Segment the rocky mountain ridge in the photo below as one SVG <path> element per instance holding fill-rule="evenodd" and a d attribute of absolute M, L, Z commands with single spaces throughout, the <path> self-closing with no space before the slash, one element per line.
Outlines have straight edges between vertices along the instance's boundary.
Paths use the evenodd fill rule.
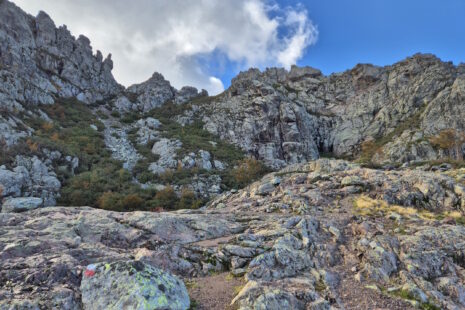
<path fill-rule="evenodd" d="M 204 121 L 208 130 L 235 143 L 275 167 L 317 158 L 322 153 L 355 159 L 362 155 L 365 160 L 380 164 L 433 160 L 448 157 L 462 159 L 464 152 L 464 98 L 465 64 L 455 66 L 451 63 L 446 63 L 432 55 L 417 54 L 391 66 L 379 67 L 367 64 L 361 65 L 342 73 L 325 76 L 318 70 L 309 67 L 301 68 L 295 66 L 288 72 L 283 69 L 273 68 L 262 71 L 251 69 L 238 75 L 222 97 L 205 106 Z M 448 128 L 457 132 L 459 147 L 450 149 L 438 147 L 428 140 Z"/>

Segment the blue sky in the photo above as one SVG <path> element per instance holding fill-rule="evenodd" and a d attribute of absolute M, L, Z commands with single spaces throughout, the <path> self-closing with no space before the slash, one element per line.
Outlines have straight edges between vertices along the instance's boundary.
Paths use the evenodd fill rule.
<path fill-rule="evenodd" d="M 130 0 L 16 0 L 12 0 L 34 16 L 40 10 L 46 11 L 58 25 L 66 24 L 74 35 L 83 34 L 90 38 L 92 46 L 105 54 L 112 53 L 114 65 L 113 73 L 117 81 L 127 86 L 147 80 L 154 71 L 162 73 L 176 88 L 189 85 L 207 89 L 212 94 L 217 94 L 230 85 L 230 80 L 240 71 L 252 67 L 284 66 L 288 68 L 293 64 L 312 66 L 321 70 L 326 74 L 347 70 L 359 63 L 370 63 L 378 65 L 390 65 L 418 52 L 435 54 L 443 60 L 456 63 L 465 62 L 465 0 L 244 0 Z"/>
<path fill-rule="evenodd" d="M 343 71 L 351 68 L 358 63 L 370 63 L 378 65 L 389 65 L 419 52 L 424 53 L 432 53 L 445 61 L 452 61 L 456 64 L 465 61 L 465 0 L 445 0 L 441 1 L 425 0 L 310 0 L 303 1 L 279 0 L 280 6 L 296 6 L 299 2 L 307 9 L 309 17 L 317 27 L 319 32 L 318 40 L 314 45 L 307 47 L 303 58 L 298 61 L 298 65 L 308 65 L 319 69 L 326 74 Z M 225 86 L 229 85 L 229 81 L 235 73 L 233 68 L 221 76 Z"/>

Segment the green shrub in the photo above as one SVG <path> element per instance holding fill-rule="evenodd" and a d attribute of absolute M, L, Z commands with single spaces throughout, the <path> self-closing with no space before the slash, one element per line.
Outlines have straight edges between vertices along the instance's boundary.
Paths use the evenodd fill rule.
<path fill-rule="evenodd" d="M 116 118 L 120 118 L 121 116 L 121 114 L 117 111 L 115 110 L 111 112 L 110 115 Z"/>
<path fill-rule="evenodd" d="M 105 120 L 109 118 L 107 114 L 106 114 L 101 111 L 97 111 L 97 113 L 96 113 L 98 117 Z"/>
<path fill-rule="evenodd" d="M 126 210 L 134 210 L 141 209 L 144 205 L 145 201 L 140 197 L 136 194 L 130 194 L 126 196 L 125 196 L 123 200 L 122 201 L 123 209 Z"/>
<path fill-rule="evenodd" d="M 126 124 L 131 124 L 140 119 L 141 117 L 141 115 L 135 112 L 129 112 L 125 114 L 124 114 L 122 118 L 121 117 L 121 122 L 125 123 Z"/>
<path fill-rule="evenodd" d="M 190 190 L 186 189 L 182 189 L 181 195 L 177 204 L 177 209 L 197 209 L 201 207 L 205 202 L 203 199 L 198 199 L 195 195 L 195 193 Z"/>
<path fill-rule="evenodd" d="M 160 208 L 165 209 L 171 210 L 176 209 L 178 198 L 174 190 L 171 186 L 168 186 L 162 190 L 157 192 L 155 196 L 156 206 Z"/>
<path fill-rule="evenodd" d="M 105 192 L 98 198 L 97 203 L 98 207 L 102 209 L 109 210 L 116 210 L 120 209 L 121 194 L 120 196 L 120 194 L 109 191 Z"/>

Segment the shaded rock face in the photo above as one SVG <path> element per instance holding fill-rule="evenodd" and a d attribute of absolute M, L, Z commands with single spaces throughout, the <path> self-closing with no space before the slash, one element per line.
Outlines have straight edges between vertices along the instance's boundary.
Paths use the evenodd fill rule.
<path fill-rule="evenodd" d="M 171 288 L 183 287 L 170 273 L 195 281 L 195 277 L 204 277 L 213 272 L 230 272 L 238 277 L 244 275 L 245 284 L 232 302 L 239 309 L 270 309 L 278 307 L 297 309 L 366 308 L 411 309 L 415 306 L 457 309 L 465 307 L 463 261 L 465 230 L 463 216 L 465 185 L 457 177 L 456 170 L 428 172 L 421 169 L 383 170 L 367 169 L 346 161 L 322 159 L 304 164 L 295 164 L 270 175 L 240 191 L 227 192 L 199 210 L 158 213 L 143 212 L 119 213 L 87 208 L 43 208 L 21 213 L 0 213 L 0 307 L 62 308 L 73 309 L 103 307 L 120 299 L 110 297 L 120 295 L 135 303 L 139 302 L 139 294 L 127 294 L 127 286 L 140 285 L 135 279 L 151 282 L 161 278 L 168 283 L 179 283 Z M 144 299 L 163 291 L 158 285 L 153 294 L 145 294 Z M 175 290 L 177 296 L 185 296 L 183 289 Z M 139 278 L 137 268 L 144 270 L 144 276 Z"/>
<path fill-rule="evenodd" d="M 103 263 L 87 266 L 82 279 L 81 286 L 83 309 L 146 309 L 162 309 L 185 310 L 189 308 L 190 304 L 188 293 L 184 284 L 180 279 L 168 273 L 138 261 L 128 261 L 124 262 Z"/>
<path fill-rule="evenodd" d="M 377 154 L 369 154 L 372 160 L 379 163 L 437 159 L 448 155 L 459 158 L 461 154 L 456 154 L 450 150 L 437 150 L 427 139 L 445 129 L 452 128 L 461 133 L 465 132 L 463 89 L 464 71 L 450 63 L 443 62 L 434 56 L 418 54 L 391 66 L 379 67 L 368 65 L 358 65 L 350 71 L 324 77 L 317 69 L 292 67 L 290 71 L 274 68 L 261 72 L 255 69 L 240 73 L 232 82 L 230 88 L 211 104 L 204 107 L 204 120 L 206 129 L 231 141 L 250 153 L 264 160 L 272 167 L 281 167 L 285 165 L 317 158 L 321 152 L 330 152 L 337 156 L 358 156 L 364 143 L 386 139 L 377 144 Z M 465 149 L 465 145 L 461 147 L 462 154 Z"/>

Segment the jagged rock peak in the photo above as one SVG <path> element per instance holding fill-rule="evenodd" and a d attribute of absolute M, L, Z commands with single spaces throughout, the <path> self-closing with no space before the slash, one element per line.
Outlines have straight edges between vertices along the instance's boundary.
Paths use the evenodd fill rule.
<path fill-rule="evenodd" d="M 166 80 L 162 74 L 155 71 L 150 78 L 144 82 L 138 84 L 134 84 L 127 88 L 126 93 L 118 97 L 115 101 L 116 108 L 121 112 L 127 112 L 131 110 L 137 110 L 146 112 L 150 110 L 161 106 L 165 103 L 171 101 L 177 104 L 183 104 L 196 97 L 203 96 L 208 96 L 208 92 L 206 90 L 198 91 L 197 88 L 190 86 L 185 86 L 178 90 L 173 87 L 168 80 Z"/>
<path fill-rule="evenodd" d="M 115 80 L 111 72 L 113 65 L 110 54 L 104 61 L 102 54 L 98 50 L 94 56 L 89 38 L 82 35 L 76 39 L 65 26 L 56 27 L 52 19 L 45 12 L 41 11 L 34 17 L 26 13 L 10 1 L 5 0 L 0 2 L 0 55 L 1 75 L 5 82 L 0 87 L 0 91 L 7 98 L 15 102 L 23 103 L 48 104 L 54 102 L 54 97 L 75 97 L 85 102 L 93 102 L 109 98 L 121 92 L 123 88 Z"/>

